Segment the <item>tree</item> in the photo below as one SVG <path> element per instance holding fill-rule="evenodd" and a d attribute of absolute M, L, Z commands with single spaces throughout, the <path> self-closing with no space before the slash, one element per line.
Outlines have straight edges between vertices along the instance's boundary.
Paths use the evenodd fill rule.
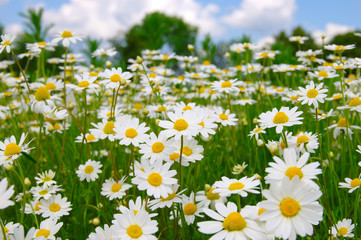
<path fill-rule="evenodd" d="M 134 58 L 141 53 L 142 50 L 147 49 L 161 49 L 162 47 L 166 47 L 177 54 L 187 54 L 187 44 L 195 44 L 198 28 L 185 23 L 181 18 L 166 15 L 159 12 L 155 12 L 146 15 L 140 24 L 135 25 L 125 34 L 125 38 L 121 41 L 114 39 L 110 41 L 120 54 L 123 59 Z"/>

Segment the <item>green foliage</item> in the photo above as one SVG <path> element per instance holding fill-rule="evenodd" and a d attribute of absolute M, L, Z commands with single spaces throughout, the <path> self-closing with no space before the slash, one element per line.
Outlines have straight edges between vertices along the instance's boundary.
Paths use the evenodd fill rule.
<path fill-rule="evenodd" d="M 45 25 L 43 25 L 42 21 L 44 8 L 41 8 L 37 10 L 32 8 L 29 8 L 27 12 L 28 13 L 20 13 L 21 16 L 25 18 L 26 21 L 24 22 L 25 28 L 26 26 L 25 31 L 22 37 L 23 37 L 26 42 L 38 42 L 45 41 L 47 35 L 49 31 L 53 26 L 53 24 Z"/>
<path fill-rule="evenodd" d="M 96 66 L 102 66 L 104 65 L 104 61 L 97 59 L 92 57 L 92 53 L 95 51 L 99 48 L 102 41 L 103 40 L 93 39 L 90 37 L 88 37 L 84 39 L 85 47 L 81 52 L 87 57 L 90 63 Z"/>
<path fill-rule="evenodd" d="M 122 59 L 134 58 L 140 54 L 141 50 L 148 49 L 160 49 L 165 46 L 177 54 L 183 54 L 188 53 L 186 48 L 187 44 L 193 44 L 196 42 L 197 28 L 186 23 L 181 18 L 168 16 L 159 12 L 156 12 L 147 14 L 140 24 L 134 26 L 125 34 L 125 38 L 123 40 L 115 39 L 109 40 L 119 53 Z"/>
<path fill-rule="evenodd" d="M 360 49 L 361 43 L 361 37 L 357 36 L 355 36 L 353 32 L 349 32 L 349 33 L 337 35 L 331 40 L 330 44 L 345 45 L 354 44 L 357 46 L 354 49 L 345 51 L 342 55 L 348 57 L 356 57 L 360 58 L 361 56 L 361 47 Z"/>

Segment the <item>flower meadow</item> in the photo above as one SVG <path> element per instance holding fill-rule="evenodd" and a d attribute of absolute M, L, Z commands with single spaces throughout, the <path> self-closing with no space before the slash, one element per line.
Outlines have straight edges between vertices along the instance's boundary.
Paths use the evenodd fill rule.
<path fill-rule="evenodd" d="M 361 58 L 345 58 L 342 53 L 360 46 L 350 45 L 324 45 L 318 50 L 302 49 L 304 37 L 293 37 L 289 40 L 297 42 L 300 49 L 296 54 L 298 64 L 273 64 L 274 59 L 280 52 L 262 48 L 253 43 L 233 43 L 227 53 L 227 66 L 221 68 L 198 56 L 196 47 L 188 44 L 189 55 L 166 54 L 160 50 L 144 49 L 136 59 L 128 59 L 128 66 L 121 68 L 108 60 L 103 67 L 96 67 L 86 62 L 78 52 L 72 52 L 72 45 L 82 43 L 83 36 L 68 30 L 61 32 L 50 41 L 27 44 L 27 53 L 14 54 L 14 35 L 1 35 L 0 53 L 9 57 L 0 63 L 0 116 L 1 120 L 0 149 L 0 239 L 20 240 L 27 239 L 102 239 L 211 239 L 215 240 L 310 239 L 360 239 L 361 233 L 360 187 L 361 183 L 361 81 L 360 76 Z M 113 49 L 97 49 L 92 56 L 96 58 L 111 59 L 117 52 Z M 36 73 L 30 73 L 19 63 L 18 58 L 35 59 Z M 65 47 L 62 58 L 47 59 L 46 55 L 58 45 Z M 55 66 L 48 69 L 45 62 Z"/>

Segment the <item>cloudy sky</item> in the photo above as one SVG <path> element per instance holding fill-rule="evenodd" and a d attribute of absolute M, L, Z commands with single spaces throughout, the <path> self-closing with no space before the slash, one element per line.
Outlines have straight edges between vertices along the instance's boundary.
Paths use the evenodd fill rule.
<path fill-rule="evenodd" d="M 316 36 L 324 33 L 331 37 L 338 33 L 361 29 L 361 19 L 359 11 L 361 7 L 361 0 L 349 0 L 345 1 L 337 0 L 41 0 L 0 0 L 0 23 L 6 26 L 5 31 L 12 33 L 19 31 L 22 26 L 23 19 L 19 16 L 19 12 L 25 12 L 27 8 L 44 6 L 45 10 L 44 18 L 47 23 L 55 23 L 54 32 L 68 30 L 106 39 L 124 33 L 134 24 L 139 23 L 146 13 L 160 11 L 170 15 L 180 16 L 186 21 L 199 27 L 200 36 L 210 33 L 217 40 L 226 40 L 239 37 L 243 34 L 250 35 L 254 41 L 261 41 L 283 30 L 290 31 L 294 26 L 301 25 Z"/>

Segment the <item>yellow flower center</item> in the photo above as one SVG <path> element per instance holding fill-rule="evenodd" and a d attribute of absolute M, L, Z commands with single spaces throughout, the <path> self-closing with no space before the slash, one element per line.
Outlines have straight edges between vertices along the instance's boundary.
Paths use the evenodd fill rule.
<path fill-rule="evenodd" d="M 90 165 L 89 165 L 85 167 L 84 171 L 86 174 L 90 174 L 94 171 L 94 167 Z"/>
<path fill-rule="evenodd" d="M 303 176 L 302 170 L 300 168 L 296 167 L 291 167 L 287 169 L 285 173 L 285 175 L 289 177 L 291 180 L 294 176 L 298 175 L 301 180 Z"/>
<path fill-rule="evenodd" d="M 220 114 L 219 115 L 220 119 L 223 120 L 223 121 L 228 120 L 228 115 L 222 113 Z"/>
<path fill-rule="evenodd" d="M 346 121 L 346 118 L 340 118 L 337 124 L 337 127 L 346 127 L 346 125 L 348 125 Z"/>
<path fill-rule="evenodd" d="M 53 203 L 49 206 L 49 210 L 52 212 L 56 212 L 60 211 L 61 208 L 59 204 L 57 203 Z"/>
<path fill-rule="evenodd" d="M 260 133 L 258 132 L 262 131 L 263 128 L 261 127 L 259 128 L 258 128 L 253 132 L 256 133 Z"/>
<path fill-rule="evenodd" d="M 36 237 L 38 237 L 42 236 L 46 238 L 50 235 L 50 231 L 46 229 L 41 229 L 36 233 Z"/>
<path fill-rule="evenodd" d="M 186 146 L 184 147 L 183 148 L 183 152 L 182 150 L 183 154 L 185 154 L 187 156 L 193 155 L 192 154 L 192 149 Z"/>
<path fill-rule="evenodd" d="M 39 206 L 43 204 L 40 202 L 36 203 L 36 204 L 34 208 L 34 211 L 39 211 L 40 209 L 40 207 Z"/>
<path fill-rule="evenodd" d="M 232 83 L 229 81 L 224 81 L 223 83 L 222 81 L 221 87 L 223 88 L 227 88 L 232 87 Z"/>
<path fill-rule="evenodd" d="M 47 83 L 45 87 L 49 90 L 55 90 L 56 88 L 55 84 L 53 83 Z"/>
<path fill-rule="evenodd" d="M 291 96 L 290 99 L 293 100 L 298 100 L 299 96 Z"/>
<path fill-rule="evenodd" d="M 98 76 L 98 72 L 90 72 L 89 75 L 90 76 L 94 77 Z"/>
<path fill-rule="evenodd" d="M 301 135 L 303 136 L 299 136 L 297 139 L 297 144 L 298 148 L 302 143 L 308 142 L 310 139 L 305 135 Z"/>
<path fill-rule="evenodd" d="M 187 121 L 186 121 L 183 119 L 179 119 L 174 122 L 174 126 L 173 128 L 178 131 L 183 131 L 187 129 L 188 128 L 188 124 Z"/>
<path fill-rule="evenodd" d="M 287 123 L 289 121 L 289 117 L 283 112 L 279 112 L 274 116 L 273 121 L 276 124 L 280 124 Z"/>
<path fill-rule="evenodd" d="M 150 185 L 151 183 L 151 185 L 156 187 L 160 185 L 162 182 L 162 176 L 158 173 L 151 173 L 148 177 L 148 181 Z"/>
<path fill-rule="evenodd" d="M 348 231 L 346 227 L 342 227 L 338 229 L 338 233 L 342 235 L 342 236 L 346 235 Z"/>
<path fill-rule="evenodd" d="M 61 128 L 61 126 L 57 123 L 56 122 L 53 126 L 54 130 L 60 130 Z"/>
<path fill-rule="evenodd" d="M 166 107 L 158 106 L 157 110 L 161 112 L 163 111 L 167 111 L 167 108 Z"/>
<path fill-rule="evenodd" d="M 204 129 L 204 121 L 202 119 L 202 123 L 201 121 L 198 125 L 202 126 Z"/>
<path fill-rule="evenodd" d="M 184 214 L 187 215 L 193 215 L 197 210 L 197 206 L 195 204 L 191 203 L 187 203 L 184 207 Z"/>
<path fill-rule="evenodd" d="M 183 111 L 192 110 L 192 107 L 188 106 L 185 106 L 183 109 Z"/>
<path fill-rule="evenodd" d="M 343 51 L 344 50 L 344 46 L 340 45 L 342 46 L 337 46 L 335 47 L 335 51 Z"/>
<path fill-rule="evenodd" d="M 265 58 L 269 57 L 268 56 L 268 53 L 264 52 L 265 53 L 261 53 L 260 56 L 260 57 Z"/>
<path fill-rule="evenodd" d="M 207 191 L 206 195 L 207 199 L 212 201 L 217 200 L 221 197 L 220 196 L 219 193 L 214 193 L 212 192 L 216 189 L 215 188 L 211 188 Z"/>
<path fill-rule="evenodd" d="M 41 196 L 48 194 L 48 191 L 46 190 L 41 190 L 39 193 L 39 195 L 43 195 Z"/>
<path fill-rule="evenodd" d="M 176 194 L 175 192 L 170 194 L 168 192 L 168 197 L 166 198 L 161 197 L 161 201 L 165 202 L 163 201 L 169 201 L 175 198 Z"/>
<path fill-rule="evenodd" d="M 125 131 L 125 136 L 128 138 L 134 138 L 138 135 L 137 131 L 133 128 L 130 128 Z"/>
<path fill-rule="evenodd" d="M 150 73 L 149 76 L 149 78 L 156 78 L 156 74 L 154 73 Z"/>
<path fill-rule="evenodd" d="M 174 152 L 174 153 L 169 155 L 171 161 L 172 160 L 173 161 L 179 158 L 180 156 L 178 153 Z"/>
<path fill-rule="evenodd" d="M 10 92 L 5 92 L 4 91 L 3 96 L 6 97 L 12 96 L 12 93 Z"/>
<path fill-rule="evenodd" d="M 96 140 L 95 136 L 92 134 L 88 134 L 90 135 L 87 135 L 86 139 L 87 141 L 91 141 Z"/>
<path fill-rule="evenodd" d="M 47 88 L 42 86 L 35 92 L 35 98 L 37 101 L 41 101 L 45 100 L 50 99 L 50 94 Z"/>
<path fill-rule="evenodd" d="M 5 156 L 9 156 L 19 154 L 21 151 L 22 150 L 21 147 L 14 143 L 10 143 L 6 145 L 4 153 Z"/>
<path fill-rule="evenodd" d="M 315 98 L 318 94 L 318 91 L 315 89 L 310 89 L 309 91 L 308 89 L 307 96 L 307 97 L 311 98 Z"/>
<path fill-rule="evenodd" d="M 224 219 L 223 224 L 223 228 L 229 232 L 234 231 L 240 231 L 244 229 L 247 225 L 246 221 L 245 220 L 242 215 L 238 212 L 232 212 Z"/>
<path fill-rule="evenodd" d="M 113 74 L 110 78 L 111 81 L 114 82 L 118 82 L 122 79 L 121 78 L 119 74 Z"/>
<path fill-rule="evenodd" d="M 288 217 L 292 217 L 296 216 L 301 209 L 301 207 L 297 201 L 291 198 L 286 198 L 282 200 L 279 206 L 280 208 L 280 210 L 283 216 Z"/>
<path fill-rule="evenodd" d="M 48 182 L 52 180 L 52 178 L 48 176 L 46 177 L 45 177 L 41 180 L 44 182 Z"/>
<path fill-rule="evenodd" d="M 342 98 L 342 95 L 340 94 L 336 95 L 335 95 L 332 97 L 334 100 L 338 100 Z"/>
<path fill-rule="evenodd" d="M 138 110 L 143 109 L 143 105 L 140 103 L 135 103 L 134 108 Z"/>
<path fill-rule="evenodd" d="M 119 192 L 119 191 L 122 187 L 122 185 L 118 183 L 114 183 L 111 188 L 111 191 L 115 193 L 115 192 Z"/>
<path fill-rule="evenodd" d="M 46 46 L 46 42 L 38 42 L 37 45 L 42 46 Z"/>
<path fill-rule="evenodd" d="M 114 122 L 110 121 L 106 123 L 103 129 L 103 132 L 106 134 L 115 134 L 115 131 L 113 130 L 114 128 Z"/>
<path fill-rule="evenodd" d="M 72 33 L 70 32 L 72 31 L 63 31 L 63 33 L 61 35 L 62 38 L 68 38 L 73 37 Z"/>
<path fill-rule="evenodd" d="M 262 214 L 262 213 L 266 211 L 265 209 L 261 208 L 258 210 L 258 216 Z"/>
<path fill-rule="evenodd" d="M 244 184 L 240 182 L 234 182 L 236 183 L 231 183 L 228 188 L 228 189 L 232 191 L 237 190 L 243 189 L 244 188 Z"/>
<path fill-rule="evenodd" d="M 84 88 L 89 86 L 91 84 L 87 81 L 82 81 L 78 83 L 78 87 L 80 87 Z"/>
<path fill-rule="evenodd" d="M 353 107 L 361 105 L 361 101 L 359 97 L 357 97 L 355 98 L 350 100 L 349 105 L 348 103 L 349 107 Z"/>
<path fill-rule="evenodd" d="M 327 71 L 319 71 L 318 76 L 321 77 L 328 77 L 328 75 Z"/>
<path fill-rule="evenodd" d="M 352 180 L 350 184 L 352 188 L 353 188 L 357 187 L 361 185 L 361 180 L 357 178 L 356 178 Z"/>
<path fill-rule="evenodd" d="M 142 228 L 140 227 L 136 224 L 132 225 L 130 225 L 127 229 L 127 234 L 133 239 L 140 238 L 138 237 L 142 236 Z"/>
<path fill-rule="evenodd" d="M 6 40 L 5 42 L 1 43 L 2 46 L 6 46 L 10 45 L 10 40 Z"/>
<path fill-rule="evenodd" d="M 161 142 L 155 142 L 152 146 L 152 151 L 155 153 L 159 153 L 163 151 L 165 147 L 163 143 Z"/>

